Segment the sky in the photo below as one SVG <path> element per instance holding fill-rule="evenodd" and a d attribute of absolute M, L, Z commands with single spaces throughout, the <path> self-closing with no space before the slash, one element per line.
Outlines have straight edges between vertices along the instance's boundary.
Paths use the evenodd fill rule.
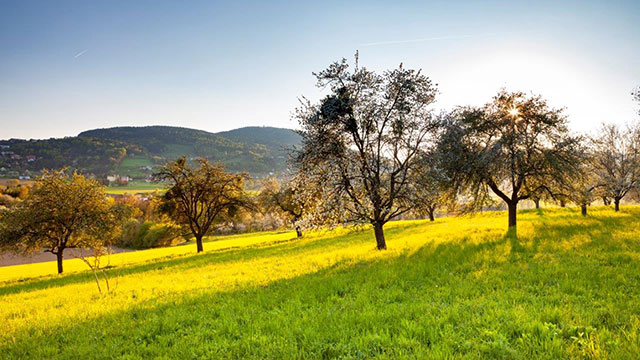
<path fill-rule="evenodd" d="M 172 125 L 217 132 L 245 126 L 270 126 L 294 128 L 298 125 L 291 117 L 301 95 L 318 100 L 327 90 L 316 88 L 313 73 L 344 57 L 352 60 L 354 52 L 359 51 L 361 65 L 377 72 L 403 65 L 419 69 L 438 84 L 439 93 L 433 107 L 437 112 L 461 105 L 483 105 L 502 88 L 543 95 L 552 106 L 565 108 L 572 131 L 584 133 L 595 132 L 600 122 L 627 123 L 640 119 L 629 92 L 640 85 L 640 1 L 290 1 L 54 1 L 0 0 L 0 139 L 74 136 L 83 130 L 117 126 Z"/>

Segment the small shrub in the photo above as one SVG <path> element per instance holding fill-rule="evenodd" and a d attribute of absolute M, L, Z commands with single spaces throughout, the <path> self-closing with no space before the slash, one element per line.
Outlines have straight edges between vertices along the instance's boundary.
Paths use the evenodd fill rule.
<path fill-rule="evenodd" d="M 142 241 L 142 246 L 153 247 L 165 247 L 174 245 L 181 241 L 181 228 L 177 225 L 169 223 L 162 223 L 158 224 L 152 224 L 148 229 Z"/>
<path fill-rule="evenodd" d="M 168 223 L 155 223 L 151 221 L 146 221 L 141 223 L 135 219 L 130 219 L 123 227 L 122 235 L 116 241 L 117 246 L 125 248 L 141 249 L 171 246 L 183 241 L 181 234 L 181 229 L 179 225 Z"/>
<path fill-rule="evenodd" d="M 9 195 L 0 194 L 0 206 L 3 206 L 8 208 L 11 207 L 21 200 L 19 200 Z"/>

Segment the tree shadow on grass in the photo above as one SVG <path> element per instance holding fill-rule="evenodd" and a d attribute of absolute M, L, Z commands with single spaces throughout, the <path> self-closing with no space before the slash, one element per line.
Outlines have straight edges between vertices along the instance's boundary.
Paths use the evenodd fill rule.
<path fill-rule="evenodd" d="M 346 303 L 358 307 L 362 295 L 383 297 L 367 301 L 394 304 L 413 301 L 407 292 L 422 288 L 431 289 L 447 285 L 454 286 L 455 282 L 451 272 L 472 271 L 468 263 L 477 253 L 491 250 L 503 242 L 499 241 L 470 244 L 461 240 L 454 242 L 437 244 L 429 241 L 416 252 L 395 257 L 353 262 L 343 261 L 308 274 L 289 279 L 281 279 L 262 286 L 245 286 L 229 291 L 211 291 L 197 295 L 178 294 L 149 300 L 132 306 L 126 310 L 90 318 L 76 319 L 44 329 L 34 324 L 14 335 L 11 344 L 3 341 L 4 349 L 0 349 L 8 356 L 32 358 L 110 358 L 135 354 L 144 358 L 168 356 L 178 358 L 215 356 L 206 352 L 212 345 L 212 340 L 198 343 L 197 339 L 225 338 L 218 350 L 230 350 L 229 357 L 263 357 L 260 343 L 252 343 L 257 333 L 286 338 L 299 346 L 303 342 L 303 352 L 320 358 L 329 345 L 338 341 L 348 342 L 349 338 L 335 339 L 331 333 L 324 333 L 325 338 L 310 341 L 313 331 L 306 332 L 304 328 L 319 329 L 328 325 L 340 331 L 341 310 L 333 310 L 347 299 Z M 272 318 L 280 319 L 279 328 L 270 329 Z M 55 348 L 34 346 L 34 344 L 59 344 Z M 385 321 L 398 332 L 399 322 Z M 360 348 L 351 350 L 378 351 Z M 360 326 L 356 320 L 351 326 Z M 385 275 L 372 278 L 372 274 Z"/>
<path fill-rule="evenodd" d="M 184 254 L 157 259 L 139 264 L 120 267 L 116 266 L 107 270 L 108 277 L 114 277 L 123 276 L 171 268 L 178 270 L 185 270 L 213 264 L 221 264 L 260 257 L 262 258 L 277 257 L 322 248 L 328 248 L 339 246 L 347 241 L 351 244 L 371 241 L 373 249 L 375 244 L 373 237 L 368 228 L 357 227 L 341 235 L 328 237 L 322 232 L 300 239 L 293 235 L 290 239 L 243 247 L 229 247 L 206 252 L 199 254 Z M 59 276 L 52 276 L 42 279 L 27 279 L 0 284 L 0 296 L 22 292 L 40 290 L 52 287 L 95 281 L 92 273 L 86 271 Z M 421 222 L 402 227 L 398 226 L 391 227 L 385 232 L 390 236 L 396 236 L 403 232 L 411 231 L 425 225 Z"/>
<path fill-rule="evenodd" d="M 560 242 L 568 242 L 578 238 L 582 238 L 588 240 L 584 243 L 592 243 L 597 240 L 606 239 L 610 239 L 614 232 L 620 230 L 635 226 L 640 219 L 639 214 L 635 212 L 629 213 L 630 216 L 612 216 L 608 214 L 599 213 L 585 217 L 580 214 L 579 209 L 569 209 L 569 213 L 565 215 L 546 218 L 538 222 L 533 222 L 534 234 L 533 238 L 534 242 L 547 241 L 552 241 L 556 244 Z"/>
<path fill-rule="evenodd" d="M 391 356 L 378 342 L 366 342 L 371 336 L 388 333 L 391 338 L 404 334 L 403 324 L 410 324 L 413 317 L 420 318 L 426 309 L 418 307 L 407 312 L 420 296 L 435 310 L 451 308 L 457 301 L 468 301 L 469 314 L 481 314 L 486 302 L 473 302 L 473 298 L 514 284 L 494 283 L 495 276 L 518 268 L 513 262 L 499 263 L 500 247 L 504 245 L 525 253 L 535 251 L 520 242 L 515 232 L 508 232 L 504 237 L 474 244 L 463 236 L 446 243 L 428 242 L 415 252 L 403 254 L 397 257 L 354 262 L 345 260 L 314 272 L 289 279 L 280 279 L 261 286 L 244 286 L 228 291 L 209 291 L 195 295 L 176 294 L 149 300 L 124 310 L 90 318 L 75 319 L 44 329 L 34 323 L 12 335 L 14 340 L 1 342 L 8 357 L 41 358 L 111 358 L 120 356 L 189 358 L 198 357 L 260 358 L 299 357 L 301 353 L 312 358 L 385 354 Z M 551 291 L 562 292 L 539 282 L 539 278 L 521 279 L 510 276 L 505 277 L 519 283 L 514 293 L 524 298 L 535 299 L 541 286 Z M 412 351 L 419 353 L 446 341 L 446 334 L 436 331 L 421 335 L 421 344 L 430 344 Z M 459 319 L 450 314 L 450 318 L 440 317 L 446 325 L 434 328 L 461 328 L 463 338 L 474 338 L 474 327 L 460 326 Z M 551 223 L 536 229 L 538 241 L 553 241 L 548 232 L 566 232 L 561 223 Z M 602 224 L 594 220 L 575 232 L 588 234 Z M 618 220 L 602 219 L 615 229 L 625 225 Z M 513 320 L 513 333 L 518 338 L 522 333 L 520 324 Z M 474 275 L 479 266 L 488 268 L 491 272 Z M 400 342 L 392 341 L 390 347 L 401 347 Z M 515 300 L 506 296 L 507 305 Z M 550 266 L 539 266 L 540 272 Z M 518 339 L 507 339 L 516 345 Z M 491 323 L 488 328 L 501 326 Z M 370 313 L 369 308 L 381 310 Z M 370 237 L 363 237 L 364 241 L 371 241 Z M 585 273 L 573 268 L 577 274 Z M 58 344 L 52 348 L 45 344 Z"/>
<path fill-rule="evenodd" d="M 505 235 L 504 236 L 503 240 L 509 243 L 511 251 L 510 252 L 512 256 L 516 253 L 521 253 L 525 252 L 525 248 L 520 242 L 517 233 L 517 227 L 513 226 L 515 227 L 509 227 Z"/>
<path fill-rule="evenodd" d="M 539 209 L 531 209 L 521 212 L 524 214 L 541 213 L 540 217 L 524 220 L 533 226 L 533 235 L 519 236 L 516 228 L 509 228 L 502 239 L 510 244 L 512 258 L 516 261 L 519 257 L 536 254 L 541 250 L 541 246 L 557 246 L 563 242 L 567 244 L 567 252 L 575 245 L 585 246 L 587 244 L 595 244 L 607 240 L 611 240 L 611 235 L 616 231 L 635 226 L 640 222 L 640 212 L 633 208 L 623 214 L 609 213 L 598 208 L 586 217 L 582 216 L 579 208 L 564 208 L 560 210 L 556 209 L 549 210 L 553 216 L 547 216 Z M 586 240 L 580 244 L 574 244 L 577 238 Z"/>

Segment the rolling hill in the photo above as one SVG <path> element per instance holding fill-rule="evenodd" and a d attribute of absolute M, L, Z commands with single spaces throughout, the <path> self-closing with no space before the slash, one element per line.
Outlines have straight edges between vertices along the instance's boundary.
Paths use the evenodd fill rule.
<path fill-rule="evenodd" d="M 68 137 L 60 139 L 30 140 L 11 139 L 1 141 L 0 167 L 5 169 L 1 176 L 15 176 L 36 172 L 44 168 L 55 168 L 70 167 L 81 171 L 98 175 L 115 174 L 130 177 L 134 179 L 143 179 L 152 172 L 154 167 L 181 156 L 189 158 L 204 157 L 210 160 L 223 163 L 229 171 L 237 172 L 246 171 L 256 178 L 285 172 L 287 149 L 298 144 L 300 140 L 299 135 L 292 130 L 272 127 L 247 127 L 219 133 L 212 133 L 200 130 L 186 128 L 165 126 L 147 126 L 145 127 L 117 127 L 84 131 L 76 137 Z"/>

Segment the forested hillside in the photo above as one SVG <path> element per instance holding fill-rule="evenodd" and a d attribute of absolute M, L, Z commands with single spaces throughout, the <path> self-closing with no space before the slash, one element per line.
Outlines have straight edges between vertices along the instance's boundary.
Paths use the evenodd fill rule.
<path fill-rule="evenodd" d="M 143 149 L 138 146 L 114 140 L 107 140 L 84 137 L 67 137 L 62 139 L 29 140 L 15 139 L 0 141 L 2 148 L 0 155 L 0 166 L 6 169 L 3 173 L 21 175 L 28 174 L 45 169 L 68 167 L 75 168 L 83 172 L 100 174 L 107 173 L 127 156 L 134 156 L 143 154 Z"/>
<path fill-rule="evenodd" d="M 229 171 L 248 171 L 251 175 L 260 177 L 284 172 L 286 168 L 286 148 L 298 144 L 300 140 L 298 135 L 292 130 L 266 127 L 249 127 L 216 134 L 200 130 L 165 126 L 149 126 L 147 127 L 118 127 L 85 131 L 74 137 L 59 139 L 37 140 L 24 140 L 14 139 L 1 141 L 0 167 L 4 168 L 0 176 L 10 176 L 29 175 L 44 168 L 54 168 L 71 167 L 87 173 L 99 175 L 115 174 L 135 178 L 143 178 L 152 172 L 153 167 L 181 156 L 189 158 L 204 157 L 210 160 L 224 163 Z"/>

